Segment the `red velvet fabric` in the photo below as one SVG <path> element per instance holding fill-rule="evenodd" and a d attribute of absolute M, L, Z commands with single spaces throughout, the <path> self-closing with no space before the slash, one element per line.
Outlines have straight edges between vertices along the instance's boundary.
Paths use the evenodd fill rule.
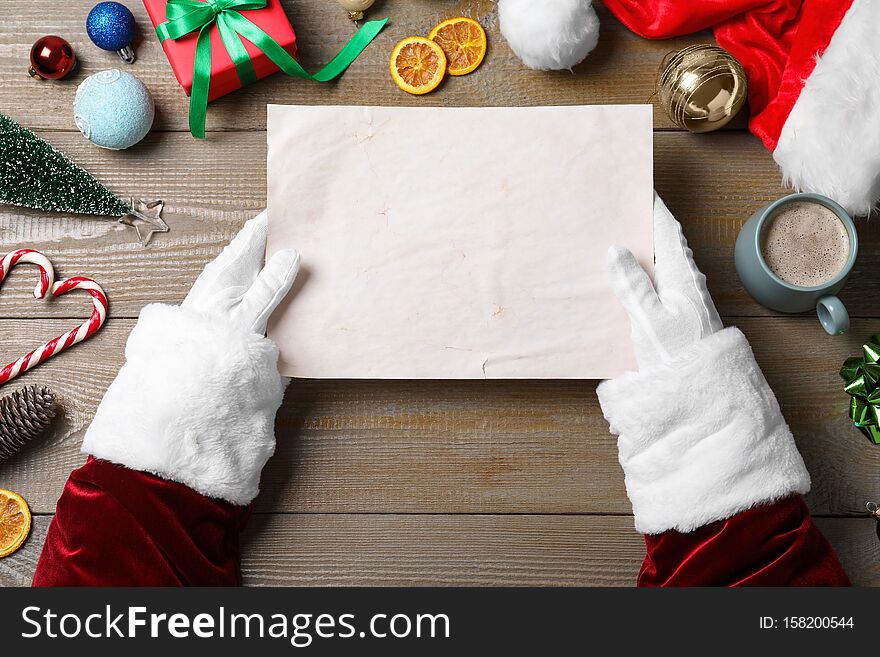
<path fill-rule="evenodd" d="M 240 507 L 202 496 L 186 486 L 91 458 L 86 464 L 71 474 L 57 506 L 33 580 L 34 586 L 202 586 L 239 584 L 239 537 L 250 515 L 250 507 Z M 850 584 L 830 545 L 816 528 L 801 497 L 795 496 L 770 505 L 752 509 L 688 533 L 670 532 L 646 538 L 647 555 L 637 581 L 640 586 L 727 586 L 844 585 Z"/>
<path fill-rule="evenodd" d="M 644 37 L 658 39 L 688 34 L 712 27 L 719 45 L 733 54 L 744 65 L 749 82 L 750 129 L 771 151 L 775 149 L 783 126 L 815 65 L 816 57 L 824 51 L 853 0 L 707 0 L 603 0 L 611 12 L 632 31 Z"/>
<path fill-rule="evenodd" d="M 33 586 L 234 586 L 240 584 L 239 563 L 239 537 L 250 515 L 251 507 L 238 507 L 223 501 L 205 497 L 184 485 L 91 458 L 84 466 L 72 472 L 57 505 L 33 580 Z"/>
<path fill-rule="evenodd" d="M 849 586 L 850 582 L 830 545 L 815 525 L 803 499 L 796 495 L 772 504 L 748 510 L 724 520 L 707 525 L 687 534 L 673 531 L 645 538 L 647 555 L 638 577 L 639 586 Z"/>

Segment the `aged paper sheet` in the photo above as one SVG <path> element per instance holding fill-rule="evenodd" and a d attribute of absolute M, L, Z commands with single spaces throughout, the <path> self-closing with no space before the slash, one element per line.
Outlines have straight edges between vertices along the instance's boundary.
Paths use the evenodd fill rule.
<path fill-rule="evenodd" d="M 634 367 L 628 318 L 609 287 L 605 255 L 610 244 L 627 245 L 650 272 L 653 259 L 652 208 L 652 119 L 650 106 L 589 106 L 513 108 L 422 108 L 270 106 L 268 121 L 268 205 L 270 225 L 268 255 L 282 248 L 296 248 L 302 254 L 302 269 L 292 292 L 273 317 L 268 334 L 281 347 L 281 372 L 288 376 L 321 378 L 608 378 Z"/>

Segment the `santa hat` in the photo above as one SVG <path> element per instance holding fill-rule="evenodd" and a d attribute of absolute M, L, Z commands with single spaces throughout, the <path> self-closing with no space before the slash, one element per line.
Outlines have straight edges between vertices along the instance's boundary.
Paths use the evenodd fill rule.
<path fill-rule="evenodd" d="M 647 38 L 669 38 L 712 27 L 719 45 L 733 54 L 744 66 L 749 80 L 750 130 L 762 140 L 780 166 L 786 182 L 800 190 L 819 193 L 831 197 L 855 215 L 867 214 L 880 198 L 880 42 L 876 39 L 880 21 L 880 0 L 723 0 L 697 3 L 690 0 L 604 0 L 611 12 L 632 31 Z"/>

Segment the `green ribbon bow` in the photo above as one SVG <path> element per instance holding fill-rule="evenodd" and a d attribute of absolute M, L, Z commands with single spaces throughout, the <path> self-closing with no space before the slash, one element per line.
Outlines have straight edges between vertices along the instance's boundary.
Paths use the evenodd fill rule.
<path fill-rule="evenodd" d="M 853 357 L 846 359 L 839 373 L 846 383 L 845 390 L 852 397 L 850 407 L 850 416 L 855 426 L 870 440 L 875 444 L 880 444 L 880 384 L 880 362 L 880 334 L 875 334 L 863 347 L 863 358 Z"/>
<path fill-rule="evenodd" d="M 210 31 L 214 23 L 217 24 L 222 41 L 233 62 L 242 85 L 247 85 L 257 80 L 252 62 L 240 37 L 245 38 L 256 46 L 287 75 L 320 82 L 332 81 L 343 72 L 384 27 L 388 19 L 367 22 L 329 63 L 315 75 L 308 74 L 287 51 L 258 26 L 242 15 L 240 11 L 260 9 L 267 7 L 267 0 L 168 0 L 166 7 L 166 21 L 155 28 L 161 43 L 168 39 L 175 40 L 198 30 L 190 104 L 189 124 L 191 133 L 198 138 L 204 138 L 204 132 L 211 72 L 211 54 Z"/>

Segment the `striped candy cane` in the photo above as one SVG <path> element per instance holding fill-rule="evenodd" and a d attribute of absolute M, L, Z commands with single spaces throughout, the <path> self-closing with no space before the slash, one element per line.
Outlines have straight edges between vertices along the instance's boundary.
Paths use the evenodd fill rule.
<path fill-rule="evenodd" d="M 51 288 L 54 278 L 54 268 L 50 261 L 41 253 L 37 251 L 29 249 L 20 249 L 9 253 L 0 262 L 0 284 L 3 281 L 13 267 L 20 262 L 34 264 L 40 268 L 40 279 L 35 289 L 34 294 L 35 298 L 40 299 L 44 298 Z"/>
<path fill-rule="evenodd" d="M 51 287 L 52 297 L 58 297 L 75 290 L 85 290 L 92 297 L 93 309 L 91 316 L 79 326 L 47 342 L 0 370 L 0 386 L 66 349 L 88 338 L 100 329 L 106 320 L 108 309 L 108 300 L 102 288 L 94 280 L 83 277 L 72 277 L 54 284 L 54 270 L 49 260 L 39 252 L 23 249 L 9 254 L 0 261 L 0 284 L 15 263 L 22 262 L 36 264 L 41 270 L 40 280 L 34 292 L 36 298 L 44 298 Z"/>

